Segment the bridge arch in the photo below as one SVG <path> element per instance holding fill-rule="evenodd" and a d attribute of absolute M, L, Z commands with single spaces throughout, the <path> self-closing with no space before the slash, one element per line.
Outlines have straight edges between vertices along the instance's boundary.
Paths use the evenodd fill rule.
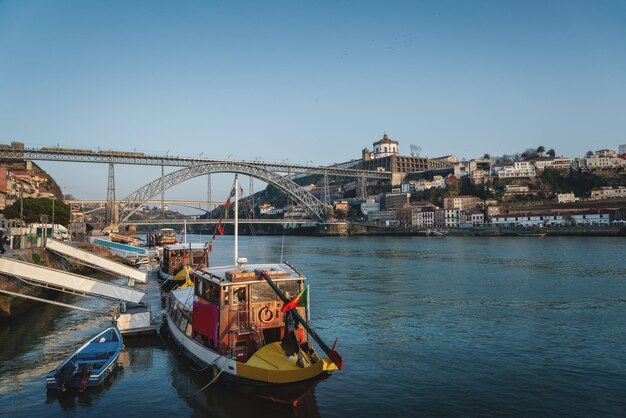
<path fill-rule="evenodd" d="M 320 222 L 325 222 L 324 204 L 296 183 L 285 177 L 256 165 L 247 164 L 242 162 L 223 161 L 194 165 L 172 172 L 143 186 L 125 198 L 119 208 L 119 224 L 126 223 L 130 217 L 134 213 L 149 200 L 163 191 L 183 182 L 202 175 L 217 173 L 236 173 L 250 176 L 259 179 L 280 189 L 302 205 L 308 215 Z"/>

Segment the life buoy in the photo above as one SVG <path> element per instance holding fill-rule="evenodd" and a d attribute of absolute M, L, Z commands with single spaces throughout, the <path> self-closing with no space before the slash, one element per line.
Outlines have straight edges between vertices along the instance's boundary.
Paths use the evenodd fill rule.
<path fill-rule="evenodd" d="M 175 260 L 177 264 L 180 264 L 182 260 L 182 258 L 180 257 L 176 257 Z"/>
<path fill-rule="evenodd" d="M 258 314 L 258 318 L 261 322 L 266 323 L 268 323 L 272 321 L 274 317 L 272 310 L 270 310 L 268 306 L 264 306 L 266 307 L 261 308 Z"/>
<path fill-rule="evenodd" d="M 170 262 L 170 267 L 175 267 L 177 264 L 175 260 L 173 258 Z"/>

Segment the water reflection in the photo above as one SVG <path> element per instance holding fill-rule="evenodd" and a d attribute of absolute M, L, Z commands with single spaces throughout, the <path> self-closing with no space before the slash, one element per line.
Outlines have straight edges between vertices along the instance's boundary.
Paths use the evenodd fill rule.
<path fill-rule="evenodd" d="M 225 416 L 230 417 L 253 416 L 260 418 L 302 417 L 319 418 L 320 414 L 314 392 L 310 391 L 300 402 L 297 408 L 284 405 L 276 404 L 269 401 L 252 397 L 241 393 L 219 380 L 205 388 L 210 383 L 211 379 L 208 374 L 197 370 L 197 366 L 184 356 L 178 355 L 176 350 L 168 346 L 168 367 L 170 371 L 170 378 L 171 384 L 180 398 L 184 400 L 194 412 L 194 416 Z"/>
<path fill-rule="evenodd" d="M 110 388 L 114 385 L 116 381 L 120 380 L 124 372 L 124 368 L 119 366 L 118 365 L 108 378 L 97 387 L 87 387 L 83 392 L 79 392 L 76 390 L 68 390 L 64 392 L 56 390 L 46 391 L 46 403 L 47 405 L 58 402 L 63 411 L 72 411 L 78 406 L 85 406 L 89 407 L 98 402 Z"/>

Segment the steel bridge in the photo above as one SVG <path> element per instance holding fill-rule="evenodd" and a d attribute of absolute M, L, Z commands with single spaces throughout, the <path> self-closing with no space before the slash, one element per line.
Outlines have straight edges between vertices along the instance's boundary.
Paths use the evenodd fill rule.
<path fill-rule="evenodd" d="M 160 193 L 162 208 L 164 203 L 164 191 L 180 183 L 202 175 L 208 175 L 209 194 L 207 201 L 210 201 L 210 175 L 214 173 L 238 173 L 259 179 L 280 189 L 300 204 L 311 218 L 319 222 L 325 222 L 324 206 L 328 203 L 328 177 L 344 177 L 355 178 L 360 182 L 359 195 L 365 198 L 367 180 L 391 180 L 391 173 L 357 169 L 340 166 L 315 166 L 311 165 L 237 160 L 221 160 L 198 157 L 148 155 L 141 152 L 124 152 L 109 150 L 96 150 L 53 147 L 35 148 L 20 148 L 0 144 L 0 159 L 18 161 L 27 160 L 55 161 L 109 164 L 109 177 L 107 195 L 107 222 L 122 224 L 127 223 L 130 217 L 144 204 Z M 120 200 L 120 217 L 115 215 L 116 200 L 115 195 L 114 164 L 162 166 L 162 176 L 138 189 L 125 198 Z M 292 180 L 296 177 L 303 177 L 307 175 L 321 175 L 324 179 L 324 202 L 320 201 Z M 163 170 L 165 166 L 182 168 L 166 175 Z"/>

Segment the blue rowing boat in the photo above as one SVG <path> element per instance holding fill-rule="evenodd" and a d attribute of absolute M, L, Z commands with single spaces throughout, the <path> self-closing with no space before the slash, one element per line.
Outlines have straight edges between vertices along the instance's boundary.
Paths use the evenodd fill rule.
<path fill-rule="evenodd" d="M 46 376 L 46 386 L 48 390 L 55 390 L 78 389 L 81 393 L 88 387 L 94 387 L 99 385 L 116 369 L 118 356 L 123 347 L 123 339 L 120 331 L 116 325 L 112 325 L 99 333 L 84 344 L 77 350 L 70 355 Z"/>

